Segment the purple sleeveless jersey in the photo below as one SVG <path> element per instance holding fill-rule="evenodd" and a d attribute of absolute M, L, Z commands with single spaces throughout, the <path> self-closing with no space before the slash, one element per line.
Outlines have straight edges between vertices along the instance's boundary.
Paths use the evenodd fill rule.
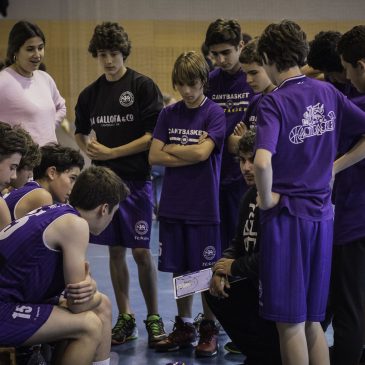
<path fill-rule="evenodd" d="M 7 345 L 20 345 L 35 333 L 44 323 L 48 319 L 53 307 L 50 303 L 54 303 L 54 297 L 60 295 L 65 287 L 63 271 L 63 261 L 62 252 L 49 248 L 43 237 L 45 229 L 55 220 L 61 216 L 69 213 L 78 215 L 77 211 L 69 205 L 63 204 L 57 204 L 43 207 L 34 212 L 14 221 L 0 232 L 0 322 L 2 326 L 0 333 L 0 344 Z"/>
<path fill-rule="evenodd" d="M 17 204 L 21 198 L 22 198 L 31 191 L 35 190 L 36 189 L 42 188 L 38 183 L 34 181 L 31 181 L 26 183 L 22 188 L 16 189 L 5 195 L 4 196 L 5 202 L 6 202 L 9 209 L 11 215 L 11 219 L 14 220 L 18 218 L 15 216 L 15 212 Z"/>

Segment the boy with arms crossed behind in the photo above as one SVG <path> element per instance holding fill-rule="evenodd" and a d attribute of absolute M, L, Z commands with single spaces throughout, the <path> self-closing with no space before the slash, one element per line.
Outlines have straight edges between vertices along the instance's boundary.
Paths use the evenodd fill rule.
<path fill-rule="evenodd" d="M 299 68 L 304 65 L 308 50 L 306 35 L 296 23 L 286 20 L 278 24 L 271 24 L 264 31 L 259 40 L 258 49 L 268 76 L 278 88 L 264 97 L 259 105 L 257 123 L 257 140 L 255 162 L 255 174 L 258 191 L 262 233 L 260 263 L 260 297 L 261 315 L 266 319 L 275 321 L 279 332 L 282 360 L 284 365 L 324 365 L 329 364 L 328 346 L 319 322 L 324 319 L 329 287 L 333 229 L 333 214 L 330 184 L 332 175 L 365 157 L 365 148 L 361 146 L 344 155 L 339 163 L 332 169 L 339 143 L 344 139 L 359 137 L 365 133 L 365 114 L 330 84 L 304 77 Z"/>
<path fill-rule="evenodd" d="M 181 95 L 183 100 L 163 109 L 159 117 L 154 134 L 149 156 L 150 163 L 166 166 L 159 211 L 160 229 L 159 235 L 160 245 L 159 270 L 169 272 L 176 276 L 192 271 L 197 271 L 211 266 L 220 257 L 218 193 L 220 168 L 225 128 L 225 119 L 223 110 L 203 94 L 208 81 L 208 66 L 202 56 L 191 51 L 180 54 L 176 61 L 172 73 L 172 83 Z M 192 317 L 193 295 L 177 299 L 178 314 L 174 329 L 167 339 L 155 345 L 158 351 L 173 351 L 196 343 L 196 335 Z M 200 325 L 200 341 L 195 353 L 199 356 L 212 356 L 217 354 L 217 331 L 212 314 L 203 300 L 205 318 Z"/>
<path fill-rule="evenodd" d="M 76 106 L 75 139 L 79 146 L 95 164 L 109 167 L 126 182 L 131 194 L 121 205 L 110 226 L 99 237 L 91 238 L 91 242 L 109 245 L 110 259 L 110 271 L 119 313 L 118 321 L 113 329 L 112 343 L 116 345 L 138 337 L 136 322 L 129 301 L 129 273 L 126 260 L 127 248 L 131 248 L 133 257 L 137 264 L 140 285 L 147 309 L 146 328 L 148 332 L 148 345 L 153 348 L 154 343 L 166 337 L 162 320 L 158 313 L 157 282 L 157 273 L 150 249 L 150 238 L 152 218 L 152 187 L 150 179 L 150 167 L 148 163 L 148 150 L 151 142 L 152 134 L 159 112 L 163 108 L 162 95 L 156 84 L 149 78 L 125 66 L 125 62 L 130 53 L 131 44 L 124 29 L 116 23 L 105 22 L 95 28 L 88 50 L 99 62 L 104 71 L 103 75 L 81 92 Z M 97 139 L 88 137 L 93 129 Z"/>
<path fill-rule="evenodd" d="M 226 117 L 226 139 L 232 134 L 237 124 L 242 121 L 249 102 L 253 95 L 253 91 L 247 82 L 245 73 L 242 71 L 239 59 L 240 54 L 244 46 L 242 39 L 241 28 L 238 22 L 235 20 L 218 19 L 210 24 L 206 33 L 205 43 L 208 47 L 215 61 L 217 68 L 209 74 L 209 87 L 207 90 L 206 95 L 224 109 Z M 235 158 L 235 153 L 230 153 L 228 149 L 228 143 L 225 141 L 222 160 L 219 197 L 220 201 L 221 237 L 222 250 L 228 247 L 235 231 L 237 222 L 239 202 L 244 192 L 247 188 L 241 174 L 239 165 Z"/>

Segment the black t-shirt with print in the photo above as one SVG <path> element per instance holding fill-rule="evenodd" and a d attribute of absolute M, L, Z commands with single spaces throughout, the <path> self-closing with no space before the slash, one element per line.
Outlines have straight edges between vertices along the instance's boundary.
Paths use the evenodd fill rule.
<path fill-rule="evenodd" d="M 93 129 L 99 143 L 111 148 L 127 144 L 141 137 L 147 132 L 152 133 L 159 114 L 163 106 L 162 95 L 156 84 L 149 78 L 129 68 L 119 81 L 108 81 L 104 74 L 83 90 L 79 96 L 75 110 L 76 116 L 75 123 L 76 129 L 75 134 L 81 133 L 88 136 Z M 109 167 L 123 179 L 130 180 L 145 180 L 150 178 L 150 167 L 148 163 L 148 150 L 140 153 L 105 161 L 93 161 L 94 164 Z"/>
<path fill-rule="evenodd" d="M 235 236 L 232 241 L 230 247 L 225 250 L 222 255 L 223 257 L 235 259 L 231 267 L 231 271 L 233 276 L 247 277 L 256 282 L 258 278 L 259 240 L 260 227 L 259 218 L 259 211 L 256 200 L 257 196 L 257 192 L 256 187 L 252 187 L 243 196 L 240 203 L 239 220 Z"/>

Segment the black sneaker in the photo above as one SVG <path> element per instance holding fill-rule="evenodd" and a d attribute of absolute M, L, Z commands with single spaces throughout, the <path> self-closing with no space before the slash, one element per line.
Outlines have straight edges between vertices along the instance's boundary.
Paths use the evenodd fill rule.
<path fill-rule="evenodd" d="M 111 345 L 119 345 L 131 340 L 138 338 L 138 330 L 133 315 L 125 313 L 119 314 L 117 322 L 112 330 L 112 334 Z"/>
<path fill-rule="evenodd" d="M 155 344 L 158 342 L 163 340 L 167 338 L 167 335 L 165 331 L 163 322 L 161 317 L 157 314 L 155 315 L 149 315 L 145 321 L 144 321 L 148 335 L 148 344 L 150 348 L 154 348 Z"/>

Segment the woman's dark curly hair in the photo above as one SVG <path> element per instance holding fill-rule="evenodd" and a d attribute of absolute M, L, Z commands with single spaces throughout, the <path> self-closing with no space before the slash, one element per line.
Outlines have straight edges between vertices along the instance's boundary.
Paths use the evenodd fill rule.
<path fill-rule="evenodd" d="M 284 20 L 277 24 L 274 23 L 267 26 L 260 38 L 258 44 L 258 52 L 261 58 L 265 61 L 264 54 L 267 54 L 268 64 L 275 64 L 279 72 L 285 71 L 292 67 L 297 66 L 301 67 L 305 65 L 309 48 L 306 35 L 299 25 L 292 21 L 288 20 Z"/>
<path fill-rule="evenodd" d="M 97 57 L 97 50 L 119 50 L 123 56 L 123 60 L 126 60 L 129 55 L 131 51 L 131 43 L 126 32 L 125 32 L 124 28 L 117 23 L 108 22 L 104 22 L 101 24 L 96 26 L 92 37 L 89 44 L 88 50 L 92 55 L 93 57 Z"/>

